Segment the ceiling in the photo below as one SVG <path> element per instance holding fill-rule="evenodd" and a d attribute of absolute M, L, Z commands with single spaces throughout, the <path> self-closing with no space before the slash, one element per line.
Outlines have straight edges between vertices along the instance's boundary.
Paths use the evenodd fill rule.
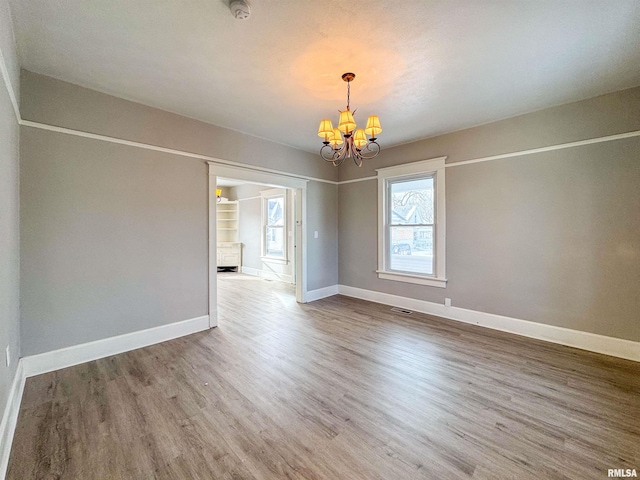
<path fill-rule="evenodd" d="M 23 68 L 107 93 L 313 152 L 322 146 L 316 132 L 320 118 L 337 119 L 337 111 L 346 105 L 346 85 L 339 76 L 349 70 L 357 74 L 351 90 L 351 106 L 358 109 L 355 120 L 363 124 L 368 114 L 379 114 L 384 129 L 379 139 L 383 148 L 629 87 L 640 85 L 640 2 L 636 0 L 485 0 L 481 1 L 419 0 L 249 0 L 253 14 L 246 21 L 233 19 L 225 0 L 11 0 L 20 60 Z"/>

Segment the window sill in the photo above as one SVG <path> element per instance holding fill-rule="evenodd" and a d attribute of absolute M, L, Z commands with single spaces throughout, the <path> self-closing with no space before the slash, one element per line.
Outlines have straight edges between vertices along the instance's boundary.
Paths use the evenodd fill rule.
<path fill-rule="evenodd" d="M 285 258 L 270 257 L 266 256 L 262 256 L 261 259 L 264 262 L 285 265 L 289 263 L 287 259 Z"/>
<path fill-rule="evenodd" d="M 432 277 L 428 277 L 403 273 L 383 271 L 377 271 L 379 279 L 389 280 L 422 285 L 442 288 L 446 288 L 447 279 Z"/>

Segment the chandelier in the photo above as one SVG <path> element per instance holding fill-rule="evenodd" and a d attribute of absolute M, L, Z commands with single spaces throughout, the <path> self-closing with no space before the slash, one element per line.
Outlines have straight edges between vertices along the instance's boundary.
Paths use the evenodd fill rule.
<path fill-rule="evenodd" d="M 371 159 L 377 156 L 381 149 L 375 136 L 382 132 L 378 116 L 373 115 L 368 117 L 365 129 L 357 129 L 353 114 L 350 110 L 350 83 L 355 77 L 355 73 L 343 73 L 342 78 L 347 84 L 347 103 L 346 110 L 340 112 L 338 127 L 334 128 L 330 119 L 321 120 L 317 135 L 324 139 L 320 152 L 321 157 L 328 162 L 332 162 L 335 167 L 340 166 L 349 156 L 357 166 L 361 167 L 364 159 Z M 368 141 L 366 135 L 371 137 Z"/>

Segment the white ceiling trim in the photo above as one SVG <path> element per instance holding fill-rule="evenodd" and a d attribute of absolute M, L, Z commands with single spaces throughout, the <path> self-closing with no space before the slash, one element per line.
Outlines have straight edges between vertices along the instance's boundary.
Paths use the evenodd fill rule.
<path fill-rule="evenodd" d="M 0 71 L 2 74 L 3 82 L 10 98 L 18 124 L 24 126 L 87 138 L 161 152 L 171 154 L 193 158 L 201 159 L 208 162 L 242 167 L 244 164 L 199 154 L 157 146 L 140 142 L 136 142 L 113 137 L 85 132 L 72 129 L 45 124 L 22 119 L 14 90 L 10 78 L 2 50 L 0 49 Z M 337 185 L 338 182 L 316 177 L 298 175 L 271 169 L 255 166 L 253 169 L 271 173 L 285 175 L 311 181 L 315 181 Z M 268 139 L 264 140 L 273 141 Z"/>
<path fill-rule="evenodd" d="M 454 167 L 495 160 L 511 158 L 528 155 L 552 151 L 612 141 L 640 136 L 640 130 L 634 131 L 578 141 L 559 144 L 543 147 L 484 157 L 468 160 L 450 163 L 445 165 L 445 167 Z"/>
<path fill-rule="evenodd" d="M 21 117 L 19 107 L 16 96 L 15 91 L 11 82 L 9 73 L 6 64 L 4 55 L 0 47 L 0 70 L 2 75 L 3 81 L 11 101 L 13 107 L 17 122 L 20 123 L 21 121 Z"/>
<path fill-rule="evenodd" d="M 24 126 L 87 138 L 145 149 L 181 156 L 204 160 L 208 163 L 246 169 L 279 175 L 289 178 L 326 183 L 336 185 L 340 185 L 378 179 L 374 176 L 365 177 L 340 181 L 335 181 L 314 177 L 294 174 L 287 172 L 220 159 L 214 157 L 137 142 L 55 126 L 20 119 L 18 123 Z M 484 162 L 518 157 L 576 147 L 625 139 L 629 138 L 640 137 L 640 130 L 565 143 L 525 150 L 449 163 L 444 166 L 448 168 Z"/>
<path fill-rule="evenodd" d="M 607 142 L 636 137 L 640 137 L 640 130 L 629 132 L 571 142 L 525 150 L 467 160 L 449 163 L 445 164 L 445 168 L 449 168 L 490 161 L 513 158 L 535 154 L 577 147 L 594 144 Z M 372 180 L 377 180 L 377 176 L 364 177 L 337 182 L 339 185 Z M 383 170 L 386 168 L 393 168 L 397 166 L 381 168 L 376 170 Z"/>
<path fill-rule="evenodd" d="M 114 137 L 80 131 L 64 127 L 60 127 L 27 120 L 20 120 L 19 124 L 25 126 L 49 131 L 71 135 L 128 146 L 161 152 L 169 154 L 192 158 L 203 160 L 209 163 L 247 169 L 280 175 L 286 177 L 309 181 L 314 181 L 332 184 L 338 184 L 338 182 L 320 178 L 295 174 L 278 170 L 265 168 L 217 158 L 205 155 L 162 147 L 150 144 L 121 139 Z"/>

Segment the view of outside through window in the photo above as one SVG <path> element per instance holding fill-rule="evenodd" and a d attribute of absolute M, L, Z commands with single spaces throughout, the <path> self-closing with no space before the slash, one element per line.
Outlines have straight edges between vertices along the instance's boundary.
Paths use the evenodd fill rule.
<path fill-rule="evenodd" d="M 434 252 L 434 217 L 435 213 L 434 190 L 434 178 L 430 176 L 416 179 L 389 181 L 389 217 L 388 222 L 390 230 L 388 234 L 390 251 L 387 252 L 389 261 L 388 269 L 392 270 L 419 274 L 432 275 L 434 270 L 433 256 Z"/>
<path fill-rule="evenodd" d="M 265 249 L 266 256 L 284 258 L 284 235 L 285 219 L 284 196 L 267 198 L 267 213 Z"/>

